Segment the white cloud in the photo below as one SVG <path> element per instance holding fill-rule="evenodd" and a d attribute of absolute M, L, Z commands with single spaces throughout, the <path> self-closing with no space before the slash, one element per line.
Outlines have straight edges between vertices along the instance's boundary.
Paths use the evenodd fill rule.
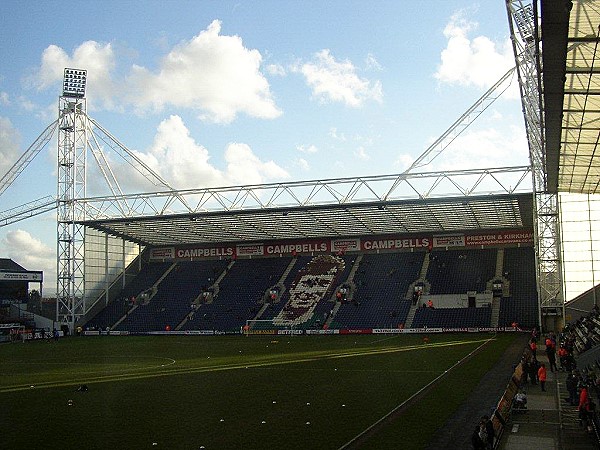
<path fill-rule="evenodd" d="M 17 160 L 20 155 L 19 147 L 20 135 L 17 130 L 13 127 L 12 123 L 8 118 L 0 117 L 0 174 L 3 175 L 8 171 Z"/>
<path fill-rule="evenodd" d="M 24 81 L 30 86 L 42 90 L 52 87 L 62 80 L 64 67 L 87 69 L 88 77 L 86 94 L 92 106 L 112 109 L 127 104 L 132 105 L 137 113 L 143 114 L 149 111 L 159 111 L 168 106 L 196 110 L 201 119 L 218 123 L 230 123 L 240 112 L 256 118 L 272 119 L 282 115 L 273 98 L 268 81 L 260 71 L 262 58 L 258 50 L 245 48 L 240 37 L 221 35 L 221 21 L 215 20 L 204 30 L 188 41 L 184 41 L 173 47 L 162 59 L 156 70 L 133 64 L 124 80 L 115 78 L 116 55 L 111 44 L 103 44 L 93 41 L 84 42 L 69 56 L 66 51 L 55 45 L 51 45 L 44 50 L 39 69 Z"/>
<path fill-rule="evenodd" d="M 62 81 L 64 73 L 64 68 L 75 68 L 87 70 L 87 81 L 86 96 L 92 105 L 99 107 L 99 102 L 105 107 L 110 108 L 114 107 L 114 99 L 123 95 L 118 89 L 118 84 L 111 79 L 111 74 L 115 67 L 115 55 L 111 44 L 103 44 L 93 41 L 87 41 L 76 47 L 71 57 L 61 48 L 52 44 L 43 51 L 40 66 L 33 74 L 25 79 L 26 84 L 39 90 L 44 90 Z"/>
<path fill-rule="evenodd" d="M 20 96 L 18 100 L 18 104 L 21 109 L 27 112 L 35 112 L 37 117 L 45 117 L 45 113 L 38 111 L 42 108 L 37 105 L 29 99 L 25 97 Z M 56 105 L 53 105 L 52 111 L 56 116 Z"/>
<path fill-rule="evenodd" d="M 26 231 L 19 229 L 7 232 L 4 238 L 0 241 L 0 245 L 3 254 L 28 270 L 40 270 L 44 272 L 44 285 L 50 286 L 53 293 L 56 282 L 56 249 L 48 246 L 32 236 Z"/>
<path fill-rule="evenodd" d="M 266 72 L 270 74 L 270 75 L 279 76 L 284 76 L 286 75 L 286 71 L 284 67 L 282 65 L 278 64 L 270 64 L 266 66 Z"/>
<path fill-rule="evenodd" d="M 315 145 L 311 144 L 309 145 L 297 145 L 296 148 L 299 151 L 303 153 L 316 153 L 318 152 L 318 148 Z"/>
<path fill-rule="evenodd" d="M 240 143 L 232 143 L 227 146 L 224 157 L 226 164 L 225 170 L 220 170 L 210 163 L 210 154 L 208 149 L 196 142 L 190 134 L 181 117 L 177 116 L 172 116 L 162 121 L 158 127 L 153 143 L 146 152 L 134 151 L 138 157 L 172 186 L 177 189 L 190 189 L 241 184 L 249 184 L 260 183 L 288 178 L 289 174 L 272 161 L 261 161 L 248 145 Z M 142 177 L 128 165 L 120 164 L 114 170 L 119 181 L 123 180 L 123 186 L 132 189 L 141 189 L 146 191 L 150 188 Z"/>
<path fill-rule="evenodd" d="M 475 86 L 481 89 L 487 89 L 499 80 L 509 69 L 515 65 L 513 52 L 509 37 L 501 42 L 495 42 L 484 36 L 469 37 L 470 33 L 476 30 L 477 23 L 468 21 L 462 11 L 452 16 L 444 31 L 448 44 L 441 54 L 441 62 L 434 76 L 442 83 L 455 84 L 467 86 Z"/>
<path fill-rule="evenodd" d="M 499 167 L 503 167 L 528 164 L 528 148 L 526 136 L 521 128 L 514 127 L 510 130 L 501 131 L 491 128 L 465 133 L 456 138 L 444 152 L 429 165 L 421 170 L 427 171 L 434 170 L 454 170 Z"/>
<path fill-rule="evenodd" d="M 0 92 L 0 104 L 6 106 L 10 104 L 10 101 L 8 93 L 4 92 Z"/>
<path fill-rule="evenodd" d="M 408 154 L 400 154 L 394 162 L 394 166 L 399 168 L 400 171 L 403 172 L 409 168 L 413 163 L 414 162 L 414 158 L 412 155 Z"/>
<path fill-rule="evenodd" d="M 369 53 L 366 58 L 365 61 L 366 68 L 367 70 L 378 71 L 382 71 L 383 67 L 381 65 L 377 60 L 374 55 L 373 55 Z"/>
<path fill-rule="evenodd" d="M 336 140 L 342 141 L 346 141 L 347 140 L 345 134 L 343 133 L 338 133 L 338 131 L 336 127 L 331 127 L 329 130 L 329 136 Z"/>
<path fill-rule="evenodd" d="M 366 161 L 370 159 L 370 157 L 366 152 L 364 147 L 362 146 L 360 146 L 353 152 L 355 157 L 359 159 L 359 160 Z"/>
<path fill-rule="evenodd" d="M 179 189 L 194 188 L 219 185 L 224 181 L 224 175 L 209 163 L 210 156 L 208 150 L 193 139 L 183 121 L 179 116 L 171 116 L 159 124 L 152 146 L 144 153 L 139 153 L 138 156 L 174 187 Z"/>
<path fill-rule="evenodd" d="M 289 178 L 289 174 L 282 168 L 272 161 L 263 162 L 255 155 L 247 144 L 239 143 L 230 143 L 225 152 L 225 159 L 227 163 L 226 178 L 237 184 L 258 184 L 272 180 Z"/>
<path fill-rule="evenodd" d="M 281 113 L 273 100 L 268 82 L 260 71 L 262 57 L 259 51 L 245 48 L 240 37 L 220 35 L 221 21 L 215 20 L 197 36 L 174 47 L 163 59 L 158 70 L 154 73 L 148 69 L 140 66 L 134 66 L 126 83 L 129 87 L 128 99 L 141 112 L 149 110 L 159 111 L 167 105 L 198 110 L 202 119 L 220 123 L 230 123 L 240 113 L 259 118 L 270 119 L 278 117 Z"/>
<path fill-rule="evenodd" d="M 383 97 L 382 88 L 380 81 L 371 81 L 361 78 L 357 75 L 355 67 L 350 60 L 338 61 L 333 57 L 327 48 L 315 54 L 312 62 L 306 63 L 295 69 L 300 71 L 304 76 L 307 84 L 311 87 L 313 96 L 323 102 L 340 102 L 351 107 L 359 107 L 369 100 L 381 102 Z"/>
<path fill-rule="evenodd" d="M 303 158 L 298 158 L 295 162 L 295 163 L 301 170 L 306 171 L 310 170 L 310 166 L 308 162 L 308 161 Z"/>

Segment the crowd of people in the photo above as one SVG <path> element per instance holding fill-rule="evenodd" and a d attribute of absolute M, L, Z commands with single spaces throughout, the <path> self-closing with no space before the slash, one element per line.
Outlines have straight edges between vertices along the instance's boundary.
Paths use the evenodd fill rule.
<path fill-rule="evenodd" d="M 524 350 L 520 363 L 522 371 L 518 391 L 514 397 L 512 404 L 512 412 L 527 411 L 527 389 L 538 389 L 545 392 L 549 372 L 555 374 L 555 380 L 563 376 L 568 395 L 561 400 L 571 407 L 576 407 L 580 425 L 587 433 L 593 433 L 599 422 L 596 405 L 600 403 L 600 359 L 585 367 L 578 367 L 577 360 L 580 355 L 600 343 L 596 336 L 600 335 L 600 309 L 595 306 L 589 316 L 567 326 L 557 336 L 553 331 L 541 336 L 537 328 L 533 330 L 527 346 Z M 495 448 L 496 439 L 492 422 L 489 417 L 483 416 L 472 432 L 471 439 L 473 448 L 478 450 Z M 547 363 L 540 361 L 540 353 L 546 357 Z"/>
<path fill-rule="evenodd" d="M 561 333 L 561 347 L 558 353 L 561 366 L 566 373 L 565 384 L 569 395 L 562 400 L 572 406 L 577 406 L 578 413 L 581 426 L 591 433 L 595 423 L 598 424 L 598 417 L 595 404 L 600 401 L 600 361 L 596 361 L 592 364 L 584 367 L 578 367 L 574 355 L 580 356 L 600 343 L 597 337 L 599 332 L 597 324 L 600 317 L 600 309 L 596 304 L 590 314 L 565 327 Z"/>

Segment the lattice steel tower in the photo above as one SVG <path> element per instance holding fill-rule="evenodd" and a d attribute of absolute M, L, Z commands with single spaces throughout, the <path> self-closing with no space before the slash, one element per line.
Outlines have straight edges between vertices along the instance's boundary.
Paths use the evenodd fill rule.
<path fill-rule="evenodd" d="M 544 130 L 544 108 L 541 82 L 542 66 L 540 36 L 538 21 L 538 1 L 525 2 L 521 0 L 506 0 L 512 44 L 516 62 L 533 176 L 534 200 L 534 221 L 536 241 L 536 258 L 540 319 L 545 315 L 561 315 L 564 319 L 564 299 L 562 277 L 562 265 L 560 247 L 560 227 L 558 194 L 549 192 L 546 169 L 546 154 Z"/>
<path fill-rule="evenodd" d="M 61 324 L 68 324 L 72 332 L 78 319 L 85 314 L 84 264 L 84 253 L 85 227 L 77 223 L 85 218 L 85 208 L 78 204 L 77 200 L 86 196 L 86 165 L 87 139 L 85 87 L 88 71 L 68 68 L 64 70 L 63 93 L 59 99 L 58 126 L 57 224 L 57 321 Z"/>

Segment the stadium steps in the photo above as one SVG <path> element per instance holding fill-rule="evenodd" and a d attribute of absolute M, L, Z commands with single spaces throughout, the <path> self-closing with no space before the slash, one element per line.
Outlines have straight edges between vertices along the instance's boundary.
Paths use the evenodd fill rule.
<path fill-rule="evenodd" d="M 253 320 L 259 320 L 262 316 L 265 311 L 270 306 L 268 303 L 264 303 L 259 310 Z"/>
<path fill-rule="evenodd" d="M 566 372 L 558 372 L 558 380 L 557 385 L 558 401 L 561 420 L 560 421 L 560 428 L 562 448 L 565 450 L 571 450 L 596 449 L 600 448 L 598 444 L 593 438 L 593 434 L 589 434 L 584 430 L 579 420 L 579 414 L 576 406 L 571 405 L 564 400 L 569 396 L 565 384 Z"/>
<path fill-rule="evenodd" d="M 500 312 L 500 303 L 501 301 L 499 297 L 493 297 L 492 302 L 492 309 L 491 314 L 490 327 L 498 327 Z"/>
<path fill-rule="evenodd" d="M 125 313 L 117 322 L 113 324 L 110 328 L 112 330 L 116 329 L 117 326 L 122 322 L 134 311 L 138 308 L 138 305 L 135 305 Z"/>
<path fill-rule="evenodd" d="M 347 294 L 347 300 L 351 302 L 356 292 L 356 285 L 353 280 L 355 275 L 359 268 L 363 256 L 362 254 L 357 256 L 350 270 L 346 279 L 341 281 L 337 288 L 332 291 L 330 298 L 330 302 L 337 303 L 337 297 L 338 289 L 342 287 L 342 286 L 349 287 Z"/>
<path fill-rule="evenodd" d="M 512 412 L 505 431 L 497 448 L 501 450 L 550 449 L 570 450 L 599 449 L 598 442 L 594 440 L 593 434 L 589 434 L 580 427 L 576 407 L 568 405 L 564 400 L 566 396 L 565 380 L 566 372 L 548 372 L 548 377 L 546 385 L 546 392 L 542 392 L 539 384 L 523 386 L 527 396 L 527 410 L 523 413 Z M 549 366 L 544 350 L 544 344 L 538 346 L 538 360 Z"/>
<path fill-rule="evenodd" d="M 234 265 L 236 260 L 232 260 L 227 266 L 225 270 L 223 270 L 213 284 L 209 287 L 209 291 L 212 292 L 207 299 L 206 303 L 212 303 L 213 299 L 217 297 L 220 291 L 220 283 L 225 277 Z M 197 297 L 193 302 L 200 305 L 202 293 L 204 292 L 200 292 Z M 187 317 L 178 325 L 177 330 L 184 326 L 187 321 L 188 321 L 188 317 Z"/>
<path fill-rule="evenodd" d="M 292 270 L 295 266 L 298 259 L 298 257 L 293 257 L 288 266 L 278 281 L 278 283 L 285 284 L 285 281 Z"/>
<path fill-rule="evenodd" d="M 502 277 L 503 273 L 504 259 L 504 250 L 505 249 L 501 248 L 497 250 L 496 260 L 496 264 L 495 277 L 498 278 Z"/>
<path fill-rule="evenodd" d="M 330 327 L 332 322 L 334 319 L 341 306 L 341 303 L 337 301 L 332 309 L 332 312 L 325 323 L 326 328 L 327 327 Z"/>
<path fill-rule="evenodd" d="M 423 260 L 423 264 L 418 278 L 423 280 L 427 278 L 426 277 L 429 267 L 430 261 L 430 253 L 427 253 L 425 258 Z"/>
<path fill-rule="evenodd" d="M 186 316 L 175 328 L 174 330 L 177 331 L 181 330 L 182 327 L 188 322 L 189 318 L 189 316 Z"/>
<path fill-rule="evenodd" d="M 412 323 L 416 313 L 419 307 L 419 303 L 412 305 L 408 313 L 405 323 L 405 328 L 412 328 Z"/>
<path fill-rule="evenodd" d="M 277 283 L 265 290 L 263 297 L 263 305 L 260 310 L 253 319 L 260 319 L 262 315 L 269 305 L 273 303 L 279 303 L 286 293 L 287 289 L 285 282 L 287 278 L 296 265 L 299 257 L 293 257 L 290 261 L 287 267 L 283 273 L 278 279 Z M 279 291 L 276 299 L 272 302 L 270 298 L 270 293 L 271 289 L 275 289 Z"/>
<path fill-rule="evenodd" d="M 161 276 L 150 288 L 158 288 L 158 287 L 163 280 L 177 267 L 177 262 L 174 262 Z"/>
<path fill-rule="evenodd" d="M 414 288 L 418 284 L 423 286 L 422 294 L 429 293 L 430 289 L 430 284 L 426 277 L 429 269 L 430 263 L 430 253 L 426 253 L 422 264 L 418 278 L 415 282 L 410 285 L 406 294 L 406 298 L 411 299 Z"/>
<path fill-rule="evenodd" d="M 348 276 L 347 280 L 352 281 L 359 267 L 361 260 L 362 262 L 363 255 L 361 254 L 357 255 L 357 256 L 353 266 Z"/>

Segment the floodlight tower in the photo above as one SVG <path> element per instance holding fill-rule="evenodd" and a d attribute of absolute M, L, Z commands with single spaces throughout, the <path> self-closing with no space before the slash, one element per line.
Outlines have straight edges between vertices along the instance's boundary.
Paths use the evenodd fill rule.
<path fill-rule="evenodd" d="M 85 314 L 84 269 L 84 250 L 85 228 L 77 222 L 85 218 L 85 209 L 78 203 L 78 199 L 85 198 L 87 137 L 87 120 L 85 90 L 87 74 L 86 70 L 66 68 L 64 71 L 63 92 L 59 99 L 58 123 L 57 196 L 58 213 L 57 218 L 57 321 L 73 330 L 78 319 Z"/>

